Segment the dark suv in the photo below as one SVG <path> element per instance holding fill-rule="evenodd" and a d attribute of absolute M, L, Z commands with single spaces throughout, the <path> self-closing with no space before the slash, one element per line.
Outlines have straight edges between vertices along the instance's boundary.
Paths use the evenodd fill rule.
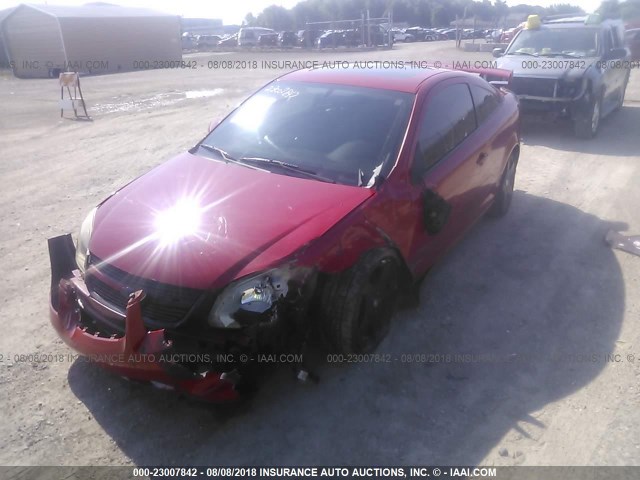
<path fill-rule="evenodd" d="M 630 72 L 628 52 L 624 45 L 624 27 L 622 22 L 613 20 L 600 21 L 597 15 L 575 17 L 549 18 L 542 22 L 535 16 L 530 16 L 524 29 L 517 34 L 506 49 L 495 49 L 493 53 L 498 59 L 498 67 L 514 71 L 510 87 L 519 99 L 523 113 L 552 113 L 568 117 L 573 121 L 576 137 L 591 138 L 596 135 L 601 119 L 622 106 Z"/>

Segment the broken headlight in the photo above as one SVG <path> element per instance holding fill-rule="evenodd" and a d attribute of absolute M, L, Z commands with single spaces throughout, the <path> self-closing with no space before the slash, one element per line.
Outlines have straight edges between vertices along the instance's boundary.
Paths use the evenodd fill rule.
<path fill-rule="evenodd" d="M 81 272 L 85 273 L 88 254 L 89 241 L 92 233 L 93 225 L 97 207 L 92 209 L 83 222 L 78 235 L 76 247 L 76 263 Z"/>
<path fill-rule="evenodd" d="M 582 80 L 578 78 L 574 79 L 563 79 L 559 81 L 558 85 L 557 98 L 572 98 L 576 96 L 581 91 L 582 87 Z"/>
<path fill-rule="evenodd" d="M 267 314 L 278 301 L 287 296 L 292 284 L 301 285 L 309 272 L 308 268 L 288 266 L 270 270 L 232 283 L 219 295 L 208 317 L 208 322 L 212 327 L 225 328 L 240 328 L 247 323 L 247 319 L 258 318 L 263 314 Z"/>

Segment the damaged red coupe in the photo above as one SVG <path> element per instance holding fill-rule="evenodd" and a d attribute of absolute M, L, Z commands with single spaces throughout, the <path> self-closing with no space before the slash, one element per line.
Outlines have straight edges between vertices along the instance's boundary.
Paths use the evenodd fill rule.
<path fill-rule="evenodd" d="M 297 353 L 318 336 L 335 352 L 370 352 L 385 337 L 398 297 L 408 293 L 444 253 L 485 213 L 500 217 L 509 209 L 520 148 L 518 103 L 513 94 L 472 73 L 440 69 L 400 70 L 314 70 L 295 71 L 269 83 L 219 122 L 199 144 L 123 187 L 92 210 L 82 224 L 75 245 L 69 234 L 49 239 L 52 276 L 50 307 L 52 324 L 67 345 L 125 377 L 165 384 L 190 395 L 213 401 L 233 400 L 243 391 L 243 382 L 259 354 L 278 352 Z M 508 80 L 509 72 L 492 70 L 491 74 Z"/>

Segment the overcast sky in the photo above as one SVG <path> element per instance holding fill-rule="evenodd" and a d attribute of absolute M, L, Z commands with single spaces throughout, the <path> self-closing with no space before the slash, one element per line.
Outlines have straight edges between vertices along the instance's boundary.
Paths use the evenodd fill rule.
<path fill-rule="evenodd" d="M 221 18 L 225 24 L 240 24 L 247 13 L 252 12 L 255 16 L 266 7 L 273 4 L 281 5 L 287 8 L 294 6 L 299 0 L 212 0 L 206 1 L 196 0 L 101 0 L 125 6 L 133 6 L 151 8 L 169 13 L 190 17 Z M 571 3 L 575 5 L 579 4 L 582 8 L 588 11 L 594 11 L 600 4 L 602 0 L 507 0 L 507 4 L 514 5 L 525 3 L 546 6 L 559 3 Z M 51 5 L 82 5 L 92 0 L 52 0 L 45 2 L 41 1 L 27 2 L 37 4 L 47 3 Z M 0 9 L 12 7 L 23 2 L 13 0 L 0 0 Z"/>

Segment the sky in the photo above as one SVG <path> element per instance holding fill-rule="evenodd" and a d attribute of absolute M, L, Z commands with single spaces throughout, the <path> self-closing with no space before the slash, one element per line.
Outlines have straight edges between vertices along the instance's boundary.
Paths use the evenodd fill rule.
<path fill-rule="evenodd" d="M 215 18 L 222 19 L 225 24 L 240 24 L 247 13 L 252 12 L 255 16 L 266 7 L 273 4 L 280 5 L 286 8 L 291 8 L 300 0 L 210 0 L 206 1 L 200 0 L 101 0 L 103 1 L 124 6 L 151 8 L 157 10 L 187 17 Z M 578 4 L 587 11 L 594 11 L 600 4 L 602 0 L 507 0 L 507 4 L 514 5 L 523 3 L 547 6 L 559 3 L 567 3 Z M 35 0 L 27 3 L 39 4 L 46 3 L 53 5 L 80 5 L 91 2 L 93 0 L 52 0 L 44 1 Z M 14 0 L 0 0 L 0 9 L 9 8 L 24 2 Z"/>

